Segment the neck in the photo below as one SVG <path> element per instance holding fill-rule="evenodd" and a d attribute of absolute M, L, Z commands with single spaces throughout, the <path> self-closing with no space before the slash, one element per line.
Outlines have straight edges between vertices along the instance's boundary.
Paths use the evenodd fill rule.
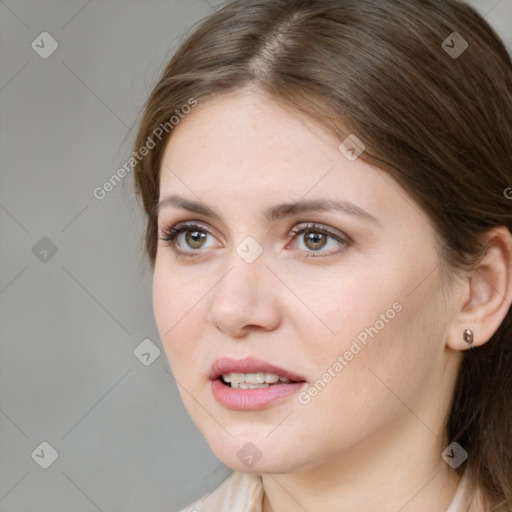
<path fill-rule="evenodd" d="M 280 474 L 263 474 L 262 479 L 265 492 L 262 512 L 295 512 L 299 510 L 310 512 L 330 511 L 343 512 L 366 512 L 373 509 L 382 512 L 447 512 L 461 478 L 440 456 L 447 445 L 445 438 L 441 439 L 420 423 L 414 435 L 408 435 L 402 430 L 383 432 L 336 456 L 332 456 L 311 468 Z"/>

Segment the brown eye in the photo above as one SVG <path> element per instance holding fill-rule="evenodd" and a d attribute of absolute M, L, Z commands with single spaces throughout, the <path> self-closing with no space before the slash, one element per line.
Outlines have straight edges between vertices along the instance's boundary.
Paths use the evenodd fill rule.
<path fill-rule="evenodd" d="M 304 232 L 303 236 L 304 242 L 307 247 L 312 250 L 318 250 L 323 248 L 327 243 L 327 236 L 323 233 L 313 230 L 308 229 Z"/>
<path fill-rule="evenodd" d="M 352 245 L 352 239 L 347 235 L 341 232 L 334 232 L 329 228 L 319 225 L 310 223 L 308 224 L 301 224 L 290 231 L 295 235 L 292 242 L 299 251 L 301 257 L 317 257 L 334 255 L 346 249 Z"/>
<path fill-rule="evenodd" d="M 185 231 L 185 238 L 187 246 L 193 249 L 200 249 L 204 243 L 206 239 L 206 233 L 201 231 L 193 230 L 195 231 Z"/>
<path fill-rule="evenodd" d="M 211 248 L 215 246 L 215 237 L 205 228 L 197 224 L 189 223 L 181 223 L 167 228 L 162 228 L 162 240 L 168 243 L 175 252 L 181 256 L 186 254 L 191 256 L 203 249 Z"/>

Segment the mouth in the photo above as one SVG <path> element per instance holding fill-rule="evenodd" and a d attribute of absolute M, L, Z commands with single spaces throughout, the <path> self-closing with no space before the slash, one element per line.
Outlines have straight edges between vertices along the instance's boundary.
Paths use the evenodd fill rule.
<path fill-rule="evenodd" d="M 219 378 L 223 384 L 232 388 L 233 389 L 254 389 L 299 382 L 300 381 L 294 381 L 278 374 L 274 373 L 259 372 L 255 373 L 243 373 L 231 372 L 220 375 Z"/>
<path fill-rule="evenodd" d="M 293 383 L 301 383 L 306 382 L 305 378 L 293 372 L 263 360 L 250 357 L 238 360 L 230 358 L 225 358 L 217 359 L 212 366 L 208 376 L 212 380 L 218 379 L 225 385 L 235 389 L 253 389 Z"/>
<path fill-rule="evenodd" d="M 217 401 L 227 408 L 237 410 L 254 410 L 264 408 L 274 403 L 290 397 L 299 391 L 307 381 L 302 376 L 263 360 L 249 357 L 239 360 L 224 358 L 216 360 L 212 367 L 208 376 L 212 383 L 212 392 Z"/>

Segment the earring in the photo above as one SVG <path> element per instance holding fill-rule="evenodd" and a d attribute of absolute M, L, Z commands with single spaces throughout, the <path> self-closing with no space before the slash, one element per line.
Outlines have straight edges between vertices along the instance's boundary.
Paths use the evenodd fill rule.
<path fill-rule="evenodd" d="M 469 344 L 473 343 L 474 339 L 474 334 L 472 330 L 470 329 L 466 329 L 463 334 L 463 338 L 465 342 Z"/>

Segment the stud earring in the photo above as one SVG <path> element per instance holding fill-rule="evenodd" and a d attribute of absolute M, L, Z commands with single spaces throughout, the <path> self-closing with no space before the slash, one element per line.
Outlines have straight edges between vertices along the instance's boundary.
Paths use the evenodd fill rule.
<path fill-rule="evenodd" d="M 463 334 L 463 338 L 466 343 L 471 344 L 473 343 L 474 339 L 474 334 L 472 330 L 470 329 L 466 329 Z"/>

